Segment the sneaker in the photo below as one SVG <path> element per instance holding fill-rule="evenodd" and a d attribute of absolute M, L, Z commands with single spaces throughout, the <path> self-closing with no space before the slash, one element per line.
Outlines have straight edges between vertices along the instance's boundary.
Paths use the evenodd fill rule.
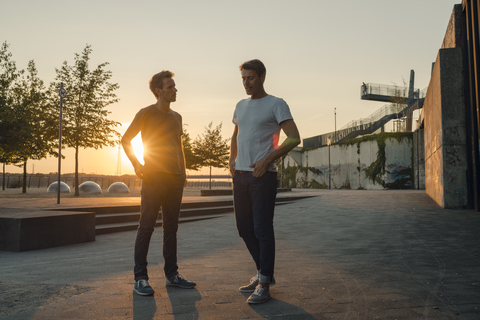
<path fill-rule="evenodd" d="M 153 288 L 149 285 L 147 280 L 141 279 L 142 280 L 135 281 L 133 291 L 134 292 L 140 295 L 147 296 L 153 295 L 155 293 L 154 292 Z"/>
<path fill-rule="evenodd" d="M 250 284 L 239 288 L 239 291 L 244 292 L 254 292 L 255 290 L 255 289 L 259 283 L 259 276 L 257 275 L 250 279 Z M 276 284 L 275 280 L 273 277 L 272 280 L 269 285 L 272 286 Z"/>
<path fill-rule="evenodd" d="M 271 295 L 268 287 L 263 287 L 262 285 L 258 285 L 255 290 L 250 296 L 247 300 L 247 303 L 252 304 L 257 304 L 262 303 L 268 301 L 271 297 Z"/>
<path fill-rule="evenodd" d="M 166 286 L 177 286 L 183 288 L 194 288 L 196 285 L 196 283 L 188 281 L 184 277 L 179 274 L 176 275 L 170 278 L 166 278 Z"/>

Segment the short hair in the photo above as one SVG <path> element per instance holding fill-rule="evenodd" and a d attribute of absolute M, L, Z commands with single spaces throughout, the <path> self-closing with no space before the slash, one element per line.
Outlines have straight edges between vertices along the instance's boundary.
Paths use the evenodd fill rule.
<path fill-rule="evenodd" d="M 163 83 L 164 79 L 170 78 L 174 78 L 174 73 L 170 71 L 166 70 L 162 70 L 162 71 L 154 75 L 149 82 L 149 85 L 150 89 L 157 99 L 159 97 L 158 96 L 155 90 L 157 88 L 163 89 Z"/>
<path fill-rule="evenodd" d="M 253 60 L 246 61 L 239 67 L 241 71 L 245 69 L 247 69 L 254 70 L 257 74 L 259 77 L 265 74 L 266 74 L 266 69 L 265 65 L 261 61 L 257 59 L 253 59 Z"/>

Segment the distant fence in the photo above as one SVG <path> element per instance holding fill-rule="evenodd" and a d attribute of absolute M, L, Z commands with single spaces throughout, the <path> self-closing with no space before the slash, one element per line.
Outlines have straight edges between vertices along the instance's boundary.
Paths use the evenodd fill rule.
<path fill-rule="evenodd" d="M 207 180 L 187 180 L 186 188 L 208 188 L 209 186 L 209 181 Z M 212 180 L 212 188 L 231 188 L 232 186 L 232 182 L 230 181 L 218 181 Z"/>
<path fill-rule="evenodd" d="M 87 177 L 83 176 L 79 178 L 79 184 L 88 181 L 92 181 L 98 184 L 101 188 L 105 189 L 115 182 L 124 182 L 130 189 L 135 188 L 141 188 L 142 183 L 141 179 L 135 178 L 121 177 L 109 176 L 105 177 L 99 176 L 89 176 Z M 52 183 L 58 180 L 58 177 L 52 176 L 27 176 L 27 188 L 47 188 Z M 5 188 L 21 188 L 23 185 L 23 175 L 6 175 L 5 180 Z M 186 187 L 191 188 L 209 188 L 209 179 L 199 179 L 191 180 L 187 179 Z M 232 187 L 232 182 L 224 179 L 220 181 L 212 179 L 212 188 L 228 188 Z M 60 179 L 72 188 L 74 184 L 74 177 L 63 177 Z M 0 174 L 0 187 L 3 186 L 3 178 Z"/>

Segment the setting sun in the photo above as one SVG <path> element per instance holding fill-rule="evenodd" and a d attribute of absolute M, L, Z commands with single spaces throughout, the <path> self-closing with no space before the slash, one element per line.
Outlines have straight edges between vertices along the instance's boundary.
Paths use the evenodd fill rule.
<path fill-rule="evenodd" d="M 137 135 L 132 141 L 133 151 L 137 157 L 138 161 L 140 161 L 141 164 L 144 164 L 143 157 L 143 148 L 142 137 L 139 135 Z"/>
<path fill-rule="evenodd" d="M 135 154 L 140 163 L 144 164 L 144 160 L 143 156 L 144 150 L 142 140 L 140 134 L 139 134 L 131 141 L 134 151 Z"/>
<path fill-rule="evenodd" d="M 131 142 L 135 155 L 141 164 L 144 164 L 143 154 L 144 150 L 142 142 L 141 136 L 139 133 Z M 131 166 L 130 162 L 125 152 L 122 147 L 122 164 L 124 164 L 128 166 L 128 167 L 132 167 Z"/>

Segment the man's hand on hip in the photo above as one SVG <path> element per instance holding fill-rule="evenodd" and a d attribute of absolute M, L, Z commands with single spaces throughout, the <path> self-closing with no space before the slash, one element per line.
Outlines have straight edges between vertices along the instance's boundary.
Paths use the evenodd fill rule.
<path fill-rule="evenodd" d="M 262 158 L 253 164 L 248 167 L 254 168 L 253 175 L 255 177 L 260 177 L 264 175 L 267 171 L 268 167 L 269 167 L 270 163 L 266 158 Z"/>
<path fill-rule="evenodd" d="M 229 164 L 229 170 L 232 177 L 235 175 L 235 159 L 230 159 Z"/>
<path fill-rule="evenodd" d="M 135 173 L 140 179 L 144 179 L 146 175 L 146 171 L 143 165 L 139 163 L 138 164 L 134 166 Z"/>

